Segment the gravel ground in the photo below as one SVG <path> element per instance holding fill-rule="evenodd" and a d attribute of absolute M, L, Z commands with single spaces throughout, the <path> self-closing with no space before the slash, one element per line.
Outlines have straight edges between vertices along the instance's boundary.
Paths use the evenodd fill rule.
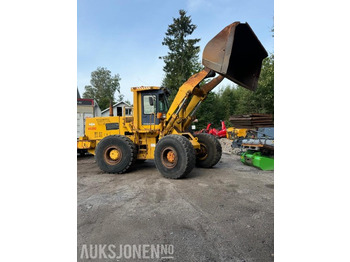
<path fill-rule="evenodd" d="M 232 154 L 233 152 L 231 145 L 232 145 L 232 141 L 226 138 L 223 138 L 219 139 L 219 140 L 223 150 L 223 153 Z"/>
<path fill-rule="evenodd" d="M 173 245 L 174 250 L 172 258 L 154 259 L 144 259 L 150 261 L 273 261 L 274 212 L 273 203 L 274 188 L 273 171 L 262 171 L 252 167 L 243 165 L 237 155 L 229 154 L 230 150 L 229 140 L 221 139 L 224 153 L 219 163 L 213 168 L 209 169 L 195 168 L 186 179 L 178 180 L 170 180 L 162 177 L 157 170 L 153 161 L 147 161 L 138 165 L 129 173 L 122 175 L 105 174 L 99 170 L 92 156 L 78 157 L 78 261 L 141 261 L 130 259 L 92 259 L 80 259 L 85 245 L 118 245 L 162 244 Z"/>
<path fill-rule="evenodd" d="M 223 151 L 223 153 L 229 154 L 240 155 L 241 149 L 237 148 L 232 148 L 232 141 L 226 138 L 222 138 L 218 140 L 220 141 Z"/>

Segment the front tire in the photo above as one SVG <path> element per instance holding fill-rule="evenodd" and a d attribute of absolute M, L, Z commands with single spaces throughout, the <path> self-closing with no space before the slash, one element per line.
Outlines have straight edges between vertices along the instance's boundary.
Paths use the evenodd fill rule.
<path fill-rule="evenodd" d="M 113 135 L 103 138 L 98 144 L 95 153 L 95 158 L 97 163 L 101 170 L 110 173 L 116 173 L 121 174 L 129 171 L 133 164 L 135 163 L 137 155 L 136 146 L 128 137 L 119 135 Z"/>
<path fill-rule="evenodd" d="M 222 148 L 220 143 L 216 137 L 212 135 L 203 133 L 201 134 L 197 134 L 196 136 L 198 139 L 199 144 L 200 142 L 201 147 L 200 149 L 196 151 L 196 163 L 197 167 L 210 168 L 217 164 L 221 158 L 222 154 Z"/>
<path fill-rule="evenodd" d="M 184 178 L 187 174 L 191 172 L 195 165 L 195 152 L 191 142 L 186 138 L 180 135 L 167 135 L 160 140 L 157 144 L 155 149 L 154 158 L 156 166 L 159 171 L 164 177 L 172 179 L 177 179 Z"/>

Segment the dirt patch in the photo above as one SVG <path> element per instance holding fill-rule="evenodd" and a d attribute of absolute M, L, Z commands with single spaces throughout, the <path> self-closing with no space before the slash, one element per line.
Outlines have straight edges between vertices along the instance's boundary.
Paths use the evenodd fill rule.
<path fill-rule="evenodd" d="M 273 195 L 273 171 L 262 171 L 253 167 L 244 165 L 240 161 L 239 156 L 230 154 L 230 140 L 220 139 L 225 153 L 217 165 L 212 168 L 194 168 L 187 178 L 179 180 L 170 180 L 162 177 L 155 166 L 154 161 L 149 160 L 138 164 L 128 173 L 121 175 L 106 174 L 100 171 L 92 156 L 78 157 L 78 261 L 88 261 L 80 259 L 83 244 L 89 245 L 110 244 L 117 246 L 128 244 L 170 244 L 174 246 L 174 261 L 273 261 L 274 222 Z"/>

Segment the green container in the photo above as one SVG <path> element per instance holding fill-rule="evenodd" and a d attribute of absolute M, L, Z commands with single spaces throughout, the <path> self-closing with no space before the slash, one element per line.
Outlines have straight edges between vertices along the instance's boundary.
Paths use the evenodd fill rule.
<path fill-rule="evenodd" d="M 248 165 L 254 166 L 263 170 L 274 170 L 274 160 L 273 158 L 261 155 L 261 152 L 258 152 L 249 150 L 247 151 L 241 155 L 241 162 Z"/>

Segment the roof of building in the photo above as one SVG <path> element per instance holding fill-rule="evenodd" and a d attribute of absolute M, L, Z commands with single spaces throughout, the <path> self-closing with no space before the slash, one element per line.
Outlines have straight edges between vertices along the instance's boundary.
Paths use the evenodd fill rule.
<path fill-rule="evenodd" d="M 113 108 L 118 106 L 119 105 L 124 104 L 128 107 L 131 107 L 131 105 L 125 102 L 121 101 L 121 102 L 116 103 L 112 106 Z M 104 109 L 106 110 L 101 111 L 101 113 L 103 113 L 109 110 L 109 108 Z"/>

